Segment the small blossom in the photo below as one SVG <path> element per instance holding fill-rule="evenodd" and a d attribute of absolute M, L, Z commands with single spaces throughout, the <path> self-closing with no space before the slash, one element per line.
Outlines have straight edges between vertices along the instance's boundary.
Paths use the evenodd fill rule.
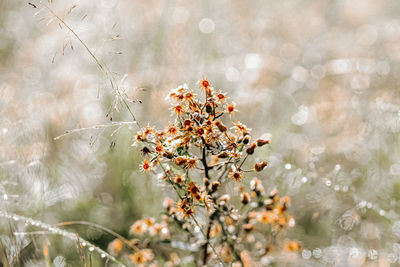
<path fill-rule="evenodd" d="M 194 213 L 193 205 L 192 205 L 187 209 L 185 210 L 183 214 L 184 214 L 184 218 L 186 219 L 193 215 Z"/>
<path fill-rule="evenodd" d="M 229 174 L 228 177 L 233 179 L 238 182 L 239 181 L 242 179 L 242 174 L 244 173 L 237 170 L 233 170 L 231 169 Z"/>
<path fill-rule="evenodd" d="M 290 252 L 296 252 L 300 251 L 302 247 L 299 243 L 295 241 L 290 241 L 292 242 L 286 242 L 285 247 L 285 251 Z"/>
<path fill-rule="evenodd" d="M 179 176 L 174 177 L 174 182 L 178 184 L 182 184 L 185 180 L 181 175 L 177 175 Z"/>
<path fill-rule="evenodd" d="M 174 106 L 173 105 L 173 109 L 175 113 L 179 116 L 181 116 L 184 111 L 184 110 L 183 106 L 182 106 L 178 104 Z"/>
<path fill-rule="evenodd" d="M 229 102 L 227 106 L 226 107 L 226 111 L 227 111 L 229 115 L 233 115 L 233 113 L 237 111 L 236 108 L 236 104 L 233 102 Z"/>
<path fill-rule="evenodd" d="M 146 157 L 141 164 L 140 167 L 141 171 L 146 172 L 144 171 L 149 172 L 152 170 L 152 167 L 150 162 Z"/>
<path fill-rule="evenodd" d="M 192 198 L 198 201 L 200 201 L 202 200 L 202 196 L 201 196 L 199 187 L 196 186 L 194 182 L 190 182 L 188 186 L 188 188 L 187 190 Z"/>
<path fill-rule="evenodd" d="M 219 102 L 221 103 L 222 101 L 227 99 L 227 98 L 226 94 L 220 91 L 216 93 L 216 96 Z"/>
<path fill-rule="evenodd" d="M 108 246 L 108 250 L 109 250 L 111 254 L 115 255 L 119 255 L 123 248 L 123 244 L 121 240 L 117 239 L 114 239 Z"/>
<path fill-rule="evenodd" d="M 147 228 L 146 224 L 141 220 L 137 221 L 130 227 L 130 232 L 131 234 L 140 235 L 144 234 Z"/>
<path fill-rule="evenodd" d="M 242 134 L 243 136 L 248 134 L 251 130 L 250 128 L 247 128 L 247 126 L 238 121 L 236 121 L 234 126 L 231 128 L 235 129 L 235 130 L 238 134 Z"/>
<path fill-rule="evenodd" d="M 149 249 L 144 249 L 142 250 L 141 250 L 129 255 L 130 260 L 135 264 L 140 264 L 147 263 L 153 260 L 154 256 L 153 252 Z"/>

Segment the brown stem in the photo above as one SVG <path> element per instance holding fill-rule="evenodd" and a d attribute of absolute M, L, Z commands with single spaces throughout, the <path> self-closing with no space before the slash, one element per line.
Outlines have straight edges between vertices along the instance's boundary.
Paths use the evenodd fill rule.
<path fill-rule="evenodd" d="M 203 255 L 203 265 L 206 265 L 207 263 L 207 255 L 208 243 L 207 241 L 204 245 L 203 252 L 204 250 Z M 210 237 L 211 225 L 212 227 L 212 222 L 213 221 L 209 222 L 206 232 L 206 237 L 208 241 Z"/>
<path fill-rule="evenodd" d="M 204 168 L 205 176 L 207 179 L 210 179 L 209 174 L 209 168 L 207 164 L 206 155 L 206 147 L 207 145 L 203 137 L 201 137 L 201 139 L 203 143 L 202 156 L 201 160 L 203 164 Z"/>

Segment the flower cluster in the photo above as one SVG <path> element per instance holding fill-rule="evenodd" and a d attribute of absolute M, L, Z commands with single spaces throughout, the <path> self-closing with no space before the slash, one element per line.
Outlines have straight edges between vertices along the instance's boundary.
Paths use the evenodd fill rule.
<path fill-rule="evenodd" d="M 175 235 L 180 242 L 189 243 L 195 240 L 199 245 L 194 255 L 196 263 L 205 265 L 218 263 L 225 264 L 237 264 L 234 266 L 251 266 L 269 253 L 271 246 L 277 243 L 274 239 L 280 231 L 294 224 L 294 219 L 286 213 L 290 203 L 289 197 L 280 198 L 275 190 L 268 195 L 264 194 L 264 187 L 259 179 L 253 178 L 249 184 L 247 177 L 263 170 L 269 164 L 265 161 L 251 163 L 246 162 L 259 148 L 269 144 L 269 140 L 259 139 L 252 141 L 250 128 L 238 121 L 233 121 L 232 117 L 236 109 L 236 104 L 230 100 L 224 92 L 215 90 L 207 79 L 203 78 L 199 83 L 200 92 L 199 96 L 185 84 L 171 90 L 167 98 L 171 104 L 171 112 L 175 114 L 175 120 L 162 130 L 147 126 L 136 133 L 135 145 L 140 145 L 144 159 L 140 166 L 142 172 L 154 173 L 161 172 L 160 179 L 169 184 L 176 194 L 176 202 L 168 197 L 164 202 L 165 211 L 162 216 L 162 223 L 156 224 L 153 219 L 139 220 L 132 225 L 130 232 L 137 237 L 150 236 L 157 236 L 158 240 L 171 242 Z M 150 249 L 152 244 L 160 248 L 160 244 L 148 237 L 142 249 L 129 256 L 134 263 L 156 263 L 159 255 L 155 255 Z M 251 246 L 260 235 L 253 235 L 257 231 L 265 235 L 258 250 L 252 250 Z M 227 185 L 232 182 L 240 196 L 241 206 L 238 210 L 238 197 L 234 198 L 235 193 L 227 191 Z M 205 222 L 202 226 L 195 217 L 201 216 Z M 170 262 L 179 262 L 179 254 L 173 254 L 175 260 Z M 185 256 L 185 248 L 181 248 L 182 252 L 181 256 Z M 250 189 L 246 192 L 246 184 Z"/>

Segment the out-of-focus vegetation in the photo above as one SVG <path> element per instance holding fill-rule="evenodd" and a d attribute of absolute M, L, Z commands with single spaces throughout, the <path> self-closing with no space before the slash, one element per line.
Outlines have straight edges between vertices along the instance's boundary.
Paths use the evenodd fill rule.
<path fill-rule="evenodd" d="M 96 248 L 105 250 L 114 236 L 87 225 L 51 225 L 69 221 L 89 221 L 105 227 L 128 238 L 130 225 L 141 217 L 159 217 L 163 198 L 174 193 L 154 178 L 139 171 L 141 157 L 139 149 L 131 146 L 138 127 L 134 124 L 96 129 L 92 126 L 133 121 L 128 108 L 117 96 L 123 92 L 126 103 L 140 124 L 162 128 L 171 119 L 165 97 L 169 89 L 187 81 L 192 88 L 203 74 L 213 81 L 216 89 L 223 88 L 237 104 L 238 111 L 234 116 L 252 129 L 252 135 L 271 139 L 271 144 L 261 157 L 270 163 L 260 178 L 267 192 L 276 188 L 293 199 L 290 211 L 297 223 L 287 234 L 287 238 L 301 242 L 304 250 L 297 255 L 276 255 L 277 265 L 387 266 L 399 262 L 400 209 L 400 94 L 398 81 L 400 53 L 400 4 L 397 0 L 337 1 L 314 0 L 260 1 L 91 1 L 20 1 L 2 0 L 0 6 L 0 260 L 19 266 L 78 266 L 91 258 L 94 266 L 101 266 L 107 261 Z M 69 25 L 106 69 L 107 77 L 73 33 L 43 6 L 48 6 Z M 53 140 L 68 129 L 94 128 L 75 132 Z M 96 246 L 95 252 L 86 244 L 83 239 Z M 73 233 L 78 233 L 82 240 L 78 243 Z"/>

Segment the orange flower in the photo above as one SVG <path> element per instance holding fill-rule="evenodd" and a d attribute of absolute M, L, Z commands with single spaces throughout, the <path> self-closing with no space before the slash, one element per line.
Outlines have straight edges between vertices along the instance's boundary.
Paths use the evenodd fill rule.
<path fill-rule="evenodd" d="M 210 83 L 208 82 L 207 78 L 203 77 L 198 83 L 200 84 L 200 88 L 201 88 L 206 92 L 206 96 L 208 97 L 212 95 L 212 92 L 213 88 L 212 88 Z"/>
<path fill-rule="evenodd" d="M 186 198 L 182 200 L 179 200 L 177 204 L 176 204 L 178 212 L 180 212 L 185 218 L 186 219 L 191 216 L 194 212 L 193 205 L 189 205 L 189 204 Z"/>
<path fill-rule="evenodd" d="M 163 146 L 160 142 L 157 146 L 156 144 L 155 151 L 158 153 L 162 153 L 164 150 Z"/>
<path fill-rule="evenodd" d="M 154 131 L 155 130 L 151 127 L 149 126 L 145 126 L 147 127 L 144 129 L 144 135 L 146 136 L 153 133 Z"/>
<path fill-rule="evenodd" d="M 214 237 L 218 235 L 222 230 L 222 228 L 220 224 L 218 223 L 216 224 L 212 224 L 210 231 L 210 237 Z"/>
<path fill-rule="evenodd" d="M 249 133 L 250 130 L 251 132 L 251 129 L 249 128 L 247 128 L 247 126 L 238 121 L 236 121 L 235 124 L 236 125 L 231 128 L 235 129 L 235 131 L 239 134 L 245 135 Z"/>
<path fill-rule="evenodd" d="M 148 172 L 152 170 L 152 167 L 150 161 L 146 158 L 145 158 L 142 163 L 140 167 L 141 171 L 145 172 L 146 171 Z"/>
<path fill-rule="evenodd" d="M 300 251 L 302 247 L 299 243 L 295 241 L 290 241 L 292 242 L 286 242 L 285 247 L 285 251 L 290 252 L 296 252 Z"/>
<path fill-rule="evenodd" d="M 196 97 L 196 93 L 195 95 L 192 91 L 187 92 L 184 96 L 185 100 L 191 102 L 193 102 L 195 97 Z"/>
<path fill-rule="evenodd" d="M 176 204 L 176 206 L 179 212 L 184 213 L 188 206 L 188 202 L 186 198 L 182 200 L 179 200 Z"/>
<path fill-rule="evenodd" d="M 136 133 L 136 143 L 141 142 L 146 140 L 146 138 L 144 134 L 140 131 Z"/>
<path fill-rule="evenodd" d="M 187 190 L 192 198 L 198 201 L 201 201 L 202 199 L 202 195 L 201 197 L 199 186 L 198 188 L 194 182 L 190 182 L 188 186 L 188 190 Z"/>
<path fill-rule="evenodd" d="M 186 157 L 180 156 L 178 158 L 177 156 L 174 160 L 174 163 L 179 166 L 183 166 L 183 167 L 185 166 L 187 161 Z"/>
<path fill-rule="evenodd" d="M 140 264 L 149 262 L 153 260 L 154 256 L 153 252 L 149 249 L 144 249 L 142 250 L 141 250 L 129 255 L 130 260 L 135 264 Z"/>
<path fill-rule="evenodd" d="M 236 104 L 233 102 L 229 102 L 227 106 L 226 105 L 226 110 L 229 114 L 230 116 L 236 111 L 237 111 L 235 107 L 236 107 Z"/>
<path fill-rule="evenodd" d="M 174 106 L 173 105 L 173 109 L 175 113 L 179 116 L 181 116 L 184 111 L 184 108 L 180 105 L 179 104 Z"/>
<path fill-rule="evenodd" d="M 123 248 L 123 244 L 121 240 L 117 239 L 113 240 L 110 244 L 109 242 L 108 249 L 111 253 L 111 254 L 116 255 L 117 255 L 121 252 Z"/>
<path fill-rule="evenodd" d="M 242 174 L 244 173 L 237 170 L 234 171 L 231 169 L 229 174 L 228 177 L 233 179 L 238 182 L 242 179 Z"/>
<path fill-rule="evenodd" d="M 188 158 L 185 165 L 185 168 L 190 169 L 195 168 L 197 167 L 197 163 L 198 159 L 194 158 Z"/>
<path fill-rule="evenodd" d="M 198 127 L 198 129 L 197 127 L 195 131 L 198 136 L 202 136 L 205 132 L 203 128 L 202 127 Z"/>
<path fill-rule="evenodd" d="M 159 131 L 155 132 L 155 135 L 159 142 L 160 140 L 160 142 L 165 139 L 166 133 L 165 131 Z"/>
<path fill-rule="evenodd" d="M 219 102 L 221 103 L 222 101 L 227 99 L 226 95 L 220 91 L 217 93 L 216 92 L 216 96 Z"/>
<path fill-rule="evenodd" d="M 203 77 L 198 83 L 202 89 L 206 90 L 212 86 L 210 84 L 206 77 L 203 76 Z"/>
<path fill-rule="evenodd" d="M 177 127 L 172 124 L 170 124 L 167 129 L 167 131 L 168 135 L 173 136 L 175 136 L 178 132 L 179 131 Z"/>
<path fill-rule="evenodd" d="M 269 224 L 274 222 L 278 220 L 278 216 L 275 214 L 271 212 L 266 211 L 262 213 L 258 218 L 259 221 L 264 224 Z"/>
<path fill-rule="evenodd" d="M 194 214 L 194 212 L 193 205 L 191 205 L 184 213 L 184 215 L 185 219 L 186 219 Z"/>
<path fill-rule="evenodd" d="M 131 234 L 142 235 L 146 231 L 147 227 L 146 223 L 141 220 L 137 221 L 130 227 L 130 232 Z"/>
<path fill-rule="evenodd" d="M 175 177 L 174 178 L 175 183 L 180 184 L 181 184 L 186 180 L 180 175 L 179 175 Z"/>

